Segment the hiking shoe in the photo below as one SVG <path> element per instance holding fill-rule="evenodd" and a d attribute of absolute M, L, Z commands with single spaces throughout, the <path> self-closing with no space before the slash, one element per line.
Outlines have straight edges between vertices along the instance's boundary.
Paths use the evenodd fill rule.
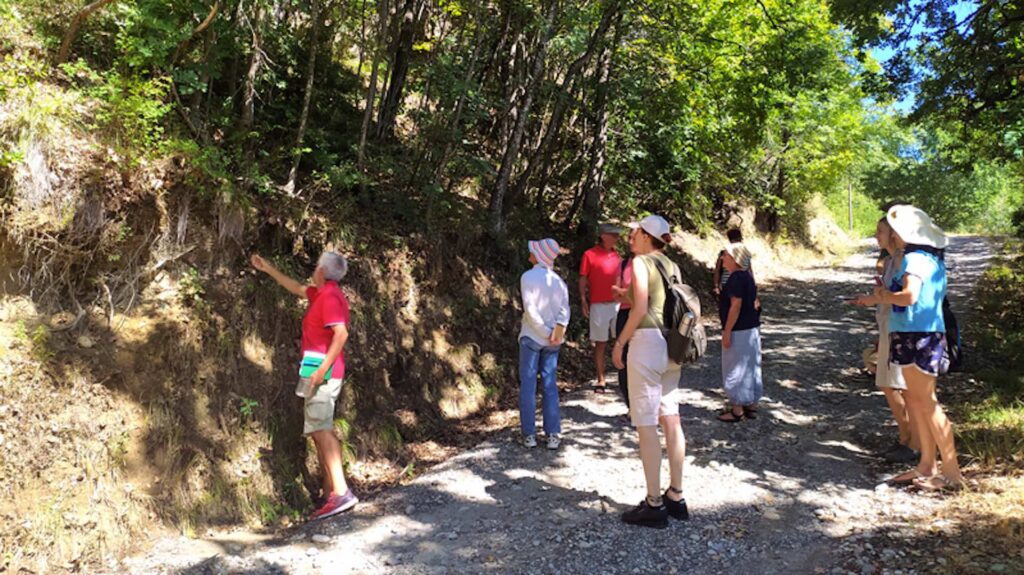
<path fill-rule="evenodd" d="M 527 448 L 535 448 L 537 445 L 536 435 L 528 435 L 523 437 L 522 441 L 522 445 Z"/>
<path fill-rule="evenodd" d="M 322 507 L 312 514 L 311 519 L 316 520 L 339 514 L 353 508 L 358 502 L 358 500 L 349 488 L 343 496 L 336 493 L 331 493 L 326 502 Z"/>
<path fill-rule="evenodd" d="M 677 520 L 689 520 L 689 515 L 685 498 L 675 501 L 671 500 L 668 496 L 669 491 L 667 489 L 662 498 L 664 507 L 666 508 L 668 515 Z"/>
<path fill-rule="evenodd" d="M 884 459 L 889 462 L 894 463 L 911 463 L 919 460 L 920 454 L 907 446 L 901 444 L 884 454 Z"/>
<path fill-rule="evenodd" d="M 547 436 L 547 449 L 552 450 L 558 449 L 560 442 L 560 434 L 552 434 Z"/>
<path fill-rule="evenodd" d="M 623 513 L 621 518 L 624 523 L 634 525 L 661 529 L 668 527 L 668 512 L 666 506 L 663 504 L 656 507 L 652 507 L 645 498 L 642 502 L 632 509 Z"/>

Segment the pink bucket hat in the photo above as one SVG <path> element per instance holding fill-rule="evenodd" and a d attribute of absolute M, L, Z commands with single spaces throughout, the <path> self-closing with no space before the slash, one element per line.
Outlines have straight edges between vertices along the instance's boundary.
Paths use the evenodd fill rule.
<path fill-rule="evenodd" d="M 535 256 L 539 263 L 548 268 L 553 268 L 555 258 L 559 255 L 560 251 L 559 244 L 553 239 L 547 238 L 542 240 L 528 241 L 528 251 Z"/>

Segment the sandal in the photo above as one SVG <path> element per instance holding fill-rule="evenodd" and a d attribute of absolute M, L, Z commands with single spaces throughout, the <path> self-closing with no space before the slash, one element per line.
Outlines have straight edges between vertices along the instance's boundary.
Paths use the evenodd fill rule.
<path fill-rule="evenodd" d="M 918 480 L 929 479 L 933 476 L 928 476 L 920 473 L 915 467 L 914 469 L 892 477 L 885 481 L 886 484 L 894 486 L 915 484 Z"/>
<path fill-rule="evenodd" d="M 931 477 L 915 478 L 912 482 L 914 487 L 923 492 L 938 493 L 953 493 L 961 491 L 965 487 L 964 480 L 954 483 L 943 475 L 936 475 Z"/>
<path fill-rule="evenodd" d="M 737 423 L 745 420 L 748 417 L 744 414 L 740 414 L 738 415 L 731 410 L 729 410 L 720 414 L 717 419 L 720 421 L 730 423 Z"/>
<path fill-rule="evenodd" d="M 608 392 L 608 388 L 607 384 L 605 385 L 599 385 L 593 384 L 591 387 L 592 392 L 599 394 L 604 394 Z"/>
<path fill-rule="evenodd" d="M 743 409 L 745 417 L 749 419 L 756 419 L 758 410 L 752 407 L 744 406 Z"/>

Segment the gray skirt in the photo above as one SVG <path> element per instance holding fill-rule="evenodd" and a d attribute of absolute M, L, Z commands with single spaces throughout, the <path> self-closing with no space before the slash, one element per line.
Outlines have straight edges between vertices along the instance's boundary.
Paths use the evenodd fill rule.
<path fill-rule="evenodd" d="M 763 388 L 761 368 L 761 344 L 759 328 L 732 332 L 731 347 L 727 349 L 722 348 L 722 377 L 723 387 L 731 403 L 735 405 L 749 405 L 758 402 L 763 394 Z"/>

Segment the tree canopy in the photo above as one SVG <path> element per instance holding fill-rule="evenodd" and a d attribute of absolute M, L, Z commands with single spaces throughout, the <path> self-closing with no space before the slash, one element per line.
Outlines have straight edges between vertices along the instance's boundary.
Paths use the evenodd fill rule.
<path fill-rule="evenodd" d="M 1003 197 L 1021 175 L 1020 8 L 1015 2 L 981 2 L 962 18 L 963 4 L 948 0 L 863 2 L 800 0 L 665 2 L 614 0 L 540 3 L 516 0 L 190 0 L 168 4 L 159 0 L 98 0 L 82 4 L 4 0 L 4 17 L 39 31 L 66 85 L 98 99 L 97 125 L 128 159 L 169 153 L 192 164 L 207 194 L 213 189 L 226 202 L 267 206 L 321 189 L 320 202 L 348 197 L 420 228 L 446 228 L 457 211 L 496 237 L 530 226 L 565 227 L 589 238 L 598 220 L 646 211 L 661 211 L 691 229 L 708 229 L 738 203 L 754 204 L 766 230 L 800 234 L 811 197 L 820 196 L 838 213 L 848 196 L 880 207 L 889 201 L 919 201 L 943 212 L 947 226 L 976 226 L 991 197 Z M 894 99 L 912 90 L 916 104 L 907 118 L 893 108 Z M 869 53 L 873 45 L 899 48 L 884 68 Z M 912 191 L 923 189 L 952 202 L 930 200 Z"/>

